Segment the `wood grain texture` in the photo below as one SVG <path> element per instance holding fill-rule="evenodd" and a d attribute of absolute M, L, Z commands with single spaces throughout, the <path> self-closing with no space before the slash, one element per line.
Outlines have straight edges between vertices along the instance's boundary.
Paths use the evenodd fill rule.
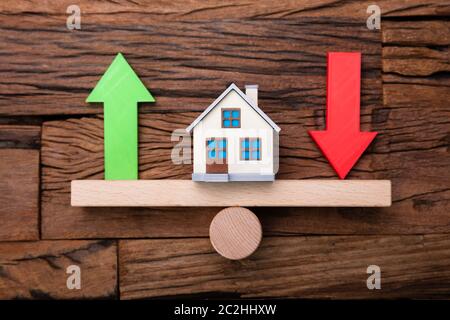
<path fill-rule="evenodd" d="M 366 11 L 371 1 L 305 0 L 292 1 L 286 0 L 273 1 L 267 0 L 261 0 L 256 3 L 242 0 L 192 0 L 188 2 L 180 0 L 171 1 L 157 0 L 123 1 L 114 1 L 94 2 L 87 0 L 80 0 L 76 3 L 82 8 L 82 13 L 87 24 L 106 22 L 136 24 L 137 21 L 149 21 L 158 20 L 162 21 L 216 19 L 226 19 L 231 17 L 240 18 L 281 18 L 286 19 L 304 17 L 345 17 L 365 20 L 368 15 Z M 431 0 L 400 0 L 396 1 L 380 0 L 376 2 L 382 9 L 383 17 L 434 16 L 447 16 L 450 11 L 450 5 L 447 1 Z M 69 0 L 55 1 L 48 5 L 43 5 L 38 0 L 20 1 L 4 0 L 0 5 L 0 10 L 8 14 L 14 15 L 29 13 L 40 16 L 50 16 L 53 20 L 66 22 L 66 8 L 73 3 Z"/>
<path fill-rule="evenodd" d="M 450 234 L 438 235 L 380 236 L 264 237 L 259 249 L 250 258 L 240 261 L 227 260 L 216 254 L 208 239 L 150 240 L 125 240 L 119 242 L 119 254 L 121 298 L 126 299 L 183 295 L 193 295 L 198 297 L 215 296 L 234 298 L 240 297 L 251 298 L 273 297 L 369 299 L 374 298 L 449 298 L 450 274 L 448 267 L 450 260 Z M 368 290 L 366 284 L 368 276 L 366 270 L 369 265 L 378 265 L 381 269 L 381 290 Z"/>
<path fill-rule="evenodd" d="M 366 8 L 372 1 L 305 0 L 293 1 L 194 0 L 76 1 L 82 11 L 82 31 L 66 30 L 66 8 L 74 2 L 67 0 L 50 2 L 5 0 L 0 2 L 1 21 L 0 30 L 0 124 L 40 124 L 43 119 L 60 119 L 68 115 L 101 114 L 102 106 L 89 106 L 83 101 L 117 51 L 122 51 L 157 99 L 158 104 L 140 107 L 140 177 L 147 179 L 189 179 L 191 165 L 175 166 L 170 161 L 172 129 L 185 127 L 233 80 L 241 87 L 247 82 L 260 83 L 261 106 L 283 128 L 280 179 L 333 178 L 334 173 L 307 136 L 307 130 L 324 128 L 325 86 L 325 51 L 332 45 L 341 50 L 360 50 L 369 54 L 363 62 L 362 130 L 379 130 L 380 135 L 352 172 L 350 179 L 392 179 L 394 204 L 391 209 L 325 208 L 259 208 L 255 210 L 262 223 L 266 235 L 285 235 L 281 237 L 266 237 L 256 255 L 241 262 L 226 261 L 215 253 L 207 239 L 128 240 L 120 242 L 122 298 L 174 296 L 178 294 L 227 297 L 252 297 L 275 296 L 334 298 L 449 298 L 449 251 L 450 201 L 449 112 L 448 29 L 449 2 L 438 0 L 377 0 L 382 12 L 383 65 L 381 59 L 380 32 L 370 32 L 365 28 Z M 101 117 L 46 122 L 44 126 L 42 185 L 42 234 L 44 238 L 62 238 L 207 237 L 209 225 L 218 208 L 93 208 L 70 208 L 69 185 L 71 179 L 102 179 L 103 130 Z M 88 269 L 88 292 L 81 297 L 117 298 L 118 290 L 108 271 L 114 269 L 115 243 L 110 241 L 75 241 L 0 243 L 0 298 L 71 298 L 80 293 L 66 293 L 64 266 L 81 260 Z M 27 130 L 0 127 L 0 146 L 11 148 L 37 148 Z M 366 267 L 376 263 L 382 267 L 382 291 L 366 290 Z M 293 234 L 378 234 L 374 236 L 285 236 Z M 18 191 L 22 186 L 3 182 L 2 186 Z M 380 65 L 383 69 L 383 104 L 381 100 Z M 15 221 L 9 211 L 2 221 Z M 17 163 L 29 162 L 23 152 Z M 110 269 L 101 263 L 111 260 Z M 412 234 L 404 236 L 384 236 L 389 234 Z"/>
<path fill-rule="evenodd" d="M 450 25 L 449 21 L 441 20 L 428 20 L 409 21 L 401 21 L 383 20 L 382 29 L 382 41 L 384 45 L 410 46 L 416 47 L 435 46 L 448 46 L 450 43 L 450 38 L 449 29 Z"/>
<path fill-rule="evenodd" d="M 280 180 L 272 182 L 237 182 L 215 183 L 201 183 L 190 180 L 147 180 L 125 181 L 85 180 L 73 180 L 71 184 L 71 205 L 79 207 L 217 207 L 238 206 L 261 207 L 385 207 L 391 205 L 391 181 L 383 180 Z"/>
<path fill-rule="evenodd" d="M 418 48 L 408 48 L 388 47 L 383 49 L 383 71 L 398 73 L 405 75 L 422 76 L 427 76 L 439 72 L 446 72 L 450 71 L 450 60 L 448 48 L 443 51 L 438 49 Z"/>
<path fill-rule="evenodd" d="M 38 241 L 40 242 L 0 243 L 0 299 L 109 299 L 117 297 L 117 244 L 113 241 Z M 71 265 L 78 265 L 81 270 L 81 290 L 69 290 L 66 285 L 68 275 L 65 270 Z"/>
<path fill-rule="evenodd" d="M 209 235 L 211 244 L 220 255 L 228 259 L 235 260 L 240 260 L 248 257 L 256 251 L 262 239 L 262 228 L 260 222 L 254 213 L 247 209 L 242 207 L 230 207 L 222 210 L 215 216 L 211 223 L 209 230 Z"/>
<path fill-rule="evenodd" d="M 450 72 L 450 58 L 449 54 L 450 34 L 450 21 L 431 21 L 403 22 L 387 21 L 383 26 L 383 57 L 382 61 L 383 65 L 383 71 L 386 73 L 393 73 L 408 76 L 429 76 L 438 73 Z"/>
<path fill-rule="evenodd" d="M 41 128 L 40 126 L 28 125 L 0 125 L 0 148 L 9 148 L 32 149 L 40 149 Z"/>
<path fill-rule="evenodd" d="M 39 150 L 0 149 L 0 234 L 0 241 L 11 240 L 34 240 L 39 238 L 39 227 L 38 223 L 39 207 Z"/>
<path fill-rule="evenodd" d="M 450 78 L 449 65 L 450 25 L 449 21 L 441 21 L 419 20 L 417 21 L 384 21 L 382 30 L 383 52 L 383 92 L 384 104 L 387 108 L 391 105 L 413 108 L 419 105 L 421 109 L 432 110 L 442 105 L 446 106 L 445 102 L 450 98 Z M 412 96 L 410 92 L 418 92 Z"/>
<path fill-rule="evenodd" d="M 103 112 L 102 105 L 87 105 L 84 100 L 110 64 L 117 52 L 122 52 L 143 82 L 156 98 L 156 104 L 142 104 L 140 114 L 155 111 L 203 111 L 223 90 L 228 83 L 234 82 L 241 87 L 247 83 L 258 83 L 260 87 L 260 103 L 266 111 L 278 112 L 309 107 L 321 107 L 325 94 L 326 51 L 331 48 L 336 51 L 363 51 L 363 102 L 367 104 L 377 103 L 380 86 L 380 32 L 368 30 L 363 22 L 353 20 L 317 18 L 292 19 L 232 20 L 176 21 L 142 21 L 140 26 L 132 27 L 125 25 L 96 23 L 87 25 L 79 32 L 71 32 L 64 29 L 64 25 L 52 19 L 50 23 L 38 19 L 30 25 L 22 21 L 19 26 L 16 17 L 6 19 L 0 34 L 0 66 L 6 81 L 0 81 L 0 115 L 98 114 Z"/>

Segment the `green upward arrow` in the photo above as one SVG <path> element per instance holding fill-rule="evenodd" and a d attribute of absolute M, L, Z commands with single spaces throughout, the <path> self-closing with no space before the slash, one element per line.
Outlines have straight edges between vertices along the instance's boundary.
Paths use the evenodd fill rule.
<path fill-rule="evenodd" d="M 139 79 L 122 54 L 118 53 L 116 57 L 88 97 L 86 102 L 103 102 L 104 106 L 104 148 L 105 180 L 134 180 L 138 179 L 138 111 L 137 106 L 138 102 L 154 102 L 155 100 Z"/>

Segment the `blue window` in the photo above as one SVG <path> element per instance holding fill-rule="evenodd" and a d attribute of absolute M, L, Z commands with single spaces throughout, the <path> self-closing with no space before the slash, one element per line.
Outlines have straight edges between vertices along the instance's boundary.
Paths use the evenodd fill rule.
<path fill-rule="evenodd" d="M 261 160 L 261 138 L 242 138 L 241 141 L 240 148 L 241 160 Z"/>
<path fill-rule="evenodd" d="M 215 147 L 215 141 L 213 140 L 208 140 L 208 148 L 210 149 L 214 149 Z"/>
<path fill-rule="evenodd" d="M 226 147 L 226 141 L 225 139 L 221 139 L 220 141 L 219 139 L 218 147 L 222 149 L 225 149 Z"/>
<path fill-rule="evenodd" d="M 227 155 L 227 142 L 226 138 L 210 138 L 206 140 L 206 147 L 207 157 L 208 163 L 217 163 L 221 164 L 226 163 Z"/>
<path fill-rule="evenodd" d="M 240 109 L 222 109 L 222 127 L 225 128 L 240 128 L 241 126 L 241 118 Z"/>

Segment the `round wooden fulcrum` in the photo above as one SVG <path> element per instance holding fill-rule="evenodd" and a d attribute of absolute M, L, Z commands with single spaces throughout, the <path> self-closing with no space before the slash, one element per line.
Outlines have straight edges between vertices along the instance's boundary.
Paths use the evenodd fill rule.
<path fill-rule="evenodd" d="M 230 207 L 220 211 L 214 218 L 210 225 L 209 234 L 212 245 L 217 252 L 224 257 L 233 260 L 238 260 L 243 259 L 251 255 L 258 247 L 262 238 L 262 228 L 259 220 L 254 213 L 247 209 L 242 207 Z"/>

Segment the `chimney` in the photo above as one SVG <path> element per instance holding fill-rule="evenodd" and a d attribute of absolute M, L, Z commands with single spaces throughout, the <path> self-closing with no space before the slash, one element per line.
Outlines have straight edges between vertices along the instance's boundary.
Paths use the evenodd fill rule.
<path fill-rule="evenodd" d="M 257 106 L 258 106 L 258 85 L 246 85 L 245 88 L 245 93 L 250 100 Z"/>

